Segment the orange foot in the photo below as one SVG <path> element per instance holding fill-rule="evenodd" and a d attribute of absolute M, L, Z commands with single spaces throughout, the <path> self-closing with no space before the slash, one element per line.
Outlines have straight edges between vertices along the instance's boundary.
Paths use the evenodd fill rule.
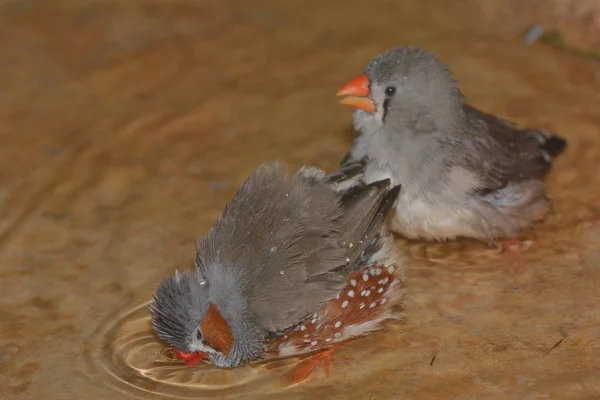
<path fill-rule="evenodd" d="M 325 372 L 327 377 L 329 377 L 329 370 L 333 354 L 340 344 L 336 344 L 331 346 L 328 348 L 312 357 L 308 363 L 304 366 L 299 368 L 292 373 L 293 383 L 294 384 L 298 383 L 306 379 L 319 364 L 323 360 Z"/>
<path fill-rule="evenodd" d="M 524 240 L 512 239 L 510 240 L 506 240 L 502 242 L 502 248 L 509 251 L 513 258 L 514 262 L 515 269 L 517 272 L 522 270 L 524 268 L 522 263 L 521 252 L 529 248 L 532 244 L 530 240 Z"/>

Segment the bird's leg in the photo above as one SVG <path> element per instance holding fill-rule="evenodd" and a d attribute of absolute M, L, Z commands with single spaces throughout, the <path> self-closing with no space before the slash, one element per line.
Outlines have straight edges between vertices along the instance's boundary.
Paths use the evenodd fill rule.
<path fill-rule="evenodd" d="M 299 368 L 292 373 L 293 383 L 298 383 L 306 379 L 314 370 L 319 364 L 322 360 L 324 366 L 325 372 L 327 377 L 329 377 L 329 370 L 333 354 L 340 344 L 335 344 L 313 356 L 305 365 Z"/>
<path fill-rule="evenodd" d="M 523 268 L 522 259 L 521 255 L 523 250 L 527 249 L 532 246 L 532 241 L 527 239 L 512 238 L 504 240 L 501 245 L 503 250 L 507 250 L 513 259 L 516 272 L 517 271 L 521 271 Z"/>

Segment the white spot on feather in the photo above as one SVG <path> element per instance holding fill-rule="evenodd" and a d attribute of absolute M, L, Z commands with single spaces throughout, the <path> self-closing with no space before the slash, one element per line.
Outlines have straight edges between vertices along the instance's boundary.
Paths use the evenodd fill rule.
<path fill-rule="evenodd" d="M 376 303 L 372 302 L 374 303 L 371 303 L 369 307 L 372 308 L 374 308 L 376 305 Z"/>
<path fill-rule="evenodd" d="M 541 151 L 541 154 L 544 159 L 547 163 L 551 162 L 552 158 L 551 158 L 550 154 L 545 151 Z"/>
<path fill-rule="evenodd" d="M 347 306 L 348 306 L 349 302 L 346 300 L 342 303 L 341 307 L 344 308 Z"/>
<path fill-rule="evenodd" d="M 367 273 L 364 273 L 362 277 L 363 277 L 363 279 L 365 282 L 368 281 L 369 277 Z"/>
<path fill-rule="evenodd" d="M 358 324 L 349 325 L 344 328 L 344 333 L 345 337 L 354 337 L 364 335 L 368 333 L 380 329 L 380 323 L 389 318 L 390 318 L 390 314 L 380 314 L 374 319 Z"/>
<path fill-rule="evenodd" d="M 349 297 L 354 297 L 354 292 L 353 290 L 349 290 L 348 293 L 347 293 Z"/>
<path fill-rule="evenodd" d="M 388 273 L 391 274 L 394 272 L 394 267 L 395 266 L 391 265 L 387 267 Z"/>
<path fill-rule="evenodd" d="M 339 328 L 341 326 L 341 322 L 339 321 L 337 321 L 334 325 L 335 328 Z"/>
<path fill-rule="evenodd" d="M 301 331 L 305 331 L 306 330 L 306 326 L 305 325 L 301 325 L 300 328 Z"/>
<path fill-rule="evenodd" d="M 293 344 L 289 342 L 284 342 L 286 343 L 282 343 L 279 347 L 279 355 L 282 356 L 288 356 L 297 354 L 300 350 Z"/>
<path fill-rule="evenodd" d="M 352 286 L 356 286 L 356 280 L 352 279 L 350 282 L 350 283 Z"/>

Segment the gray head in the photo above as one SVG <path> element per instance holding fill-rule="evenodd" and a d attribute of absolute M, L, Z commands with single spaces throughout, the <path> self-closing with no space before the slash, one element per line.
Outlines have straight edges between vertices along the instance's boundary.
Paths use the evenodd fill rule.
<path fill-rule="evenodd" d="M 206 283 L 200 280 L 198 276 L 191 271 L 184 271 L 181 275 L 177 270 L 175 275 L 166 277 L 162 280 L 157 291 L 154 295 L 149 307 L 152 320 L 152 326 L 159 337 L 170 345 L 185 353 L 191 353 L 193 348 L 202 346 L 203 335 L 200 328 L 200 324 L 206 314 L 208 307 L 207 294 L 205 288 Z"/>
<path fill-rule="evenodd" d="M 463 101 L 463 97 L 452 74 L 446 65 L 432 53 L 423 49 L 407 46 L 394 48 L 374 58 L 362 74 L 351 81 L 339 91 L 338 95 L 351 96 L 344 98 L 341 102 L 358 108 L 355 114 L 355 124 L 358 129 L 365 125 L 376 126 L 380 129 L 390 125 L 423 123 L 424 119 L 430 124 L 442 123 L 447 125 L 459 114 Z"/>
<path fill-rule="evenodd" d="M 203 278 L 198 269 L 194 271 L 176 272 L 175 276 L 168 276 L 162 280 L 149 306 L 153 329 L 161 339 L 171 346 L 184 353 L 202 353 L 217 366 L 230 367 L 237 365 L 249 357 L 244 351 L 244 346 L 240 346 L 240 341 L 247 338 L 239 336 L 239 323 L 229 323 L 228 318 L 235 321 L 235 317 L 221 312 L 217 306 L 209 301 L 210 293 L 210 283 Z"/>

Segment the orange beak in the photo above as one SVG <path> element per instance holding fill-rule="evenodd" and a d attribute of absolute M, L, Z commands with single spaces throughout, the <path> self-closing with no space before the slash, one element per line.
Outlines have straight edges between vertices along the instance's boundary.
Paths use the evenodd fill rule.
<path fill-rule="evenodd" d="M 340 103 L 352 106 L 372 113 L 375 112 L 375 106 L 372 100 L 368 96 L 370 95 L 369 82 L 368 76 L 365 74 L 361 74 L 346 84 L 337 92 L 336 96 L 348 96 L 340 100 Z"/>
<path fill-rule="evenodd" d="M 208 354 L 203 352 L 191 353 L 184 353 L 177 349 L 173 349 L 175 354 L 177 358 L 183 361 L 186 365 L 191 367 L 196 365 L 204 359 L 207 355 Z"/>

